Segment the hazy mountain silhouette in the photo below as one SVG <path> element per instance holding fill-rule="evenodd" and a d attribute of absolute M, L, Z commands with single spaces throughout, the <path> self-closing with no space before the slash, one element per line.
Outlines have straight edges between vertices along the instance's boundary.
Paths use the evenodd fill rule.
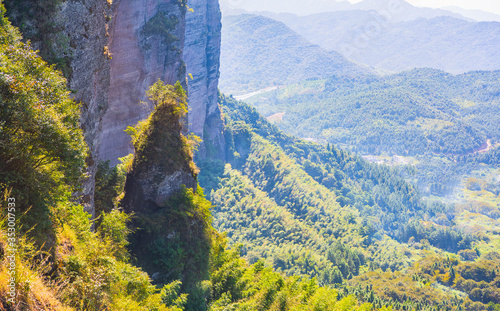
<path fill-rule="evenodd" d="M 472 22 L 447 16 L 434 17 L 430 19 L 422 18 L 401 22 L 394 22 L 388 18 L 373 11 L 355 10 L 324 13 L 305 16 L 298 16 L 290 14 L 284 14 L 262 13 L 267 16 L 282 22 L 314 44 L 318 45 L 327 50 L 336 50 L 351 60 L 381 69 L 395 72 L 420 67 L 430 67 L 447 71 L 451 73 L 461 73 L 473 70 L 495 70 L 500 69 L 500 22 Z"/>
<path fill-rule="evenodd" d="M 363 74 L 371 71 L 349 61 L 339 53 L 332 51 L 328 51 L 316 45 L 312 44 L 282 23 L 262 16 L 252 15 L 226 16 L 223 21 L 221 56 L 221 70 L 220 89 L 227 93 L 241 94 L 276 85 L 290 84 L 308 79 L 327 77 L 332 75 L 357 74 Z"/>

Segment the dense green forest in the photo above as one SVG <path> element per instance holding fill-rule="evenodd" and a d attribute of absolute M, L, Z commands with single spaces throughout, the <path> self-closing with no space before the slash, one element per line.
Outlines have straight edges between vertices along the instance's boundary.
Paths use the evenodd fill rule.
<path fill-rule="evenodd" d="M 286 135 L 271 124 L 253 108 L 232 98 L 220 95 L 227 127 L 226 132 L 229 163 L 225 165 L 216 161 L 201 162 L 200 182 L 213 203 L 214 227 L 220 231 L 227 231 L 228 242 L 240 245 L 243 256 L 252 263 L 261 259 L 275 269 L 289 275 L 301 275 L 316 278 L 320 284 L 329 284 L 348 294 L 354 294 L 361 300 L 387 302 L 397 309 L 413 308 L 420 309 L 430 308 L 449 309 L 459 306 L 480 310 L 489 302 L 493 309 L 497 299 L 477 299 L 463 291 L 455 300 L 451 299 L 456 294 L 452 283 L 441 284 L 434 274 L 422 269 L 429 264 L 428 258 L 453 258 L 455 264 L 460 265 L 462 261 L 481 257 L 478 248 L 495 249 L 496 242 L 490 243 L 488 236 L 494 236 L 499 224 L 493 225 L 489 232 L 465 232 L 459 219 L 455 219 L 456 211 L 454 206 L 435 201 L 423 200 L 417 188 L 406 181 L 404 176 L 414 174 L 411 169 L 403 170 L 369 163 L 360 157 L 332 146 L 323 146 Z M 481 285 L 472 285 L 468 290 L 486 288 Z M 486 251 L 495 260 L 496 252 Z M 405 295 L 400 294 L 400 287 L 406 288 Z M 449 303 L 442 305 L 442 299 L 449 299 Z M 397 282 L 385 281 L 397 278 Z M 470 281 L 469 275 L 462 278 Z M 424 292 L 427 298 L 420 297 Z"/>
<path fill-rule="evenodd" d="M 499 147 L 499 72 L 472 72 L 454 76 L 435 69 L 416 69 L 411 71 L 383 77 L 373 76 L 334 76 L 328 79 L 310 81 L 288 86 L 252 97 L 247 100 L 281 129 L 292 134 L 317 141 L 325 144 L 329 143 L 364 155 L 369 161 L 397 166 L 411 165 L 417 167 L 416 176 L 407 176 L 416 183 L 423 194 L 444 196 L 453 194 L 454 189 L 462 184 L 466 175 L 480 168 L 485 170 L 483 163 L 494 169 L 496 156 L 493 150 Z"/>
<path fill-rule="evenodd" d="M 328 79 L 306 82 L 261 95 L 249 101 L 264 115 L 272 115 L 278 113 L 286 113 L 278 127 L 293 134 L 350 147 L 365 154 L 377 155 L 381 154 L 414 155 L 425 154 L 464 155 L 483 148 L 489 138 L 494 146 L 499 140 L 499 119 L 500 72 L 473 72 L 454 76 L 438 70 L 430 69 L 417 69 L 385 77 L 369 76 L 334 76 Z"/>

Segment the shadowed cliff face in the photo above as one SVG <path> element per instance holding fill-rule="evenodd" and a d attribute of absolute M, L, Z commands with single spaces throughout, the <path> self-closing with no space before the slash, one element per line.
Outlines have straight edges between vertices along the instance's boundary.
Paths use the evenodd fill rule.
<path fill-rule="evenodd" d="M 100 159 L 105 160 L 111 160 L 111 165 L 118 164 L 118 158 L 133 152 L 129 137 L 124 131 L 128 126 L 132 126 L 149 115 L 151 108 L 146 105 L 140 105 L 140 101 L 145 101 L 145 90 L 157 80 L 161 79 L 169 84 L 173 84 L 177 81 L 185 81 L 185 66 L 181 56 L 184 43 L 185 19 L 185 7 L 181 6 L 177 0 L 121 0 L 115 10 L 114 21 L 112 28 L 110 49 L 112 54 L 111 69 L 111 81 L 109 93 L 109 108 L 103 120 L 102 140 L 100 150 Z"/>
<path fill-rule="evenodd" d="M 207 157 L 220 159 L 224 159 L 224 153 L 223 124 L 218 103 L 218 90 L 221 36 L 221 15 L 218 0 L 188 0 L 188 6 L 194 10 L 186 14 L 186 32 L 184 52 L 184 57 L 187 67 L 187 72 L 193 76 L 188 78 L 189 103 L 190 109 L 188 118 L 190 131 L 203 138 L 203 142 L 200 146 L 197 156 L 201 158 Z"/>
<path fill-rule="evenodd" d="M 94 216 L 94 204 L 95 178 L 99 154 L 101 122 L 108 105 L 109 71 L 109 64 L 110 58 L 107 52 L 108 39 L 107 28 L 108 17 L 111 13 L 111 9 L 106 1 L 84 1 L 82 2 L 69 2 L 63 6 L 61 20 L 65 21 L 70 40 L 70 46 L 73 46 L 72 75 L 70 79 L 70 88 L 77 91 L 75 95 L 76 100 L 82 102 L 81 123 L 89 149 L 88 168 L 90 177 L 84 182 L 84 201 L 88 212 Z"/>

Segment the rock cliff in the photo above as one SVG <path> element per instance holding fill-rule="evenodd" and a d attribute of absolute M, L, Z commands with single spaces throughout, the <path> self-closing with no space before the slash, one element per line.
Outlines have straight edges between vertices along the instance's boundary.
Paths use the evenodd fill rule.
<path fill-rule="evenodd" d="M 83 196 L 86 210 L 94 215 L 94 193 L 97 164 L 99 160 L 110 160 L 112 166 L 119 163 L 119 158 L 133 152 L 133 146 L 124 130 L 149 116 L 152 107 L 146 105 L 145 91 L 160 78 L 169 85 L 179 81 L 189 90 L 189 115 L 184 121 L 184 130 L 189 129 L 204 140 L 199 150 L 199 157 L 224 158 L 224 147 L 223 124 L 217 100 L 221 30 L 221 16 L 218 0 L 175 0 L 9 0 L 5 2 L 11 20 L 47 61 L 54 63 L 65 73 L 76 100 L 82 103 L 81 122 L 90 151 L 88 159 L 88 177 L 84 182 Z M 176 179 L 173 183 L 182 182 Z"/>
<path fill-rule="evenodd" d="M 187 120 L 189 130 L 203 138 L 205 142 L 200 148 L 200 156 L 223 157 L 223 147 L 222 122 L 217 101 L 217 91 L 219 72 L 221 18 L 218 0 L 189 0 L 187 6 L 178 0 L 143 1 L 133 0 L 121 0 L 117 6 L 113 20 L 110 48 L 112 54 L 111 69 L 111 83 L 109 93 L 109 108 L 103 120 L 102 142 L 99 155 L 102 160 L 110 160 L 112 164 L 117 164 L 119 158 L 133 152 L 129 137 L 123 130 L 128 126 L 132 126 L 149 115 L 152 108 L 138 103 L 145 101 L 144 91 L 158 79 L 170 84 L 180 81 L 185 85 L 188 72 L 193 77 L 188 83 L 190 112 Z"/>
<path fill-rule="evenodd" d="M 109 70 L 108 38 L 107 30 L 111 7 L 107 1 L 72 1 L 62 6 L 60 21 L 65 22 L 66 30 L 70 39 L 70 47 L 73 49 L 71 67 L 72 74 L 69 80 L 70 88 L 76 91 L 74 98 L 82 103 L 81 116 L 81 123 L 89 149 L 88 166 L 89 177 L 84 184 L 84 202 L 86 206 L 86 210 L 94 216 L 94 203 L 95 177 L 99 156 L 101 121 L 108 106 Z"/>
<path fill-rule="evenodd" d="M 111 34 L 110 50 L 112 54 L 110 86 L 108 98 L 109 102 L 109 108 L 103 120 L 102 142 L 100 148 L 100 159 L 105 160 L 110 160 L 112 165 L 119 163 L 118 158 L 125 156 L 134 151 L 130 142 L 130 138 L 124 131 L 128 126 L 132 126 L 149 115 L 151 111 L 151 107 L 139 103 L 146 101 L 145 94 L 146 89 L 159 79 L 171 84 L 177 81 L 185 81 L 185 67 L 182 57 L 182 51 L 184 44 L 185 20 L 186 7 L 176 0 L 140 0 L 120 0 L 114 13 Z"/>
<path fill-rule="evenodd" d="M 134 144 L 135 152 L 135 157 L 127 175 L 124 198 L 121 202 L 127 212 L 139 215 L 150 214 L 166 206 L 168 199 L 180 192 L 182 185 L 195 191 L 197 187 L 197 175 L 196 168 L 192 161 L 192 155 L 186 139 L 182 134 L 182 126 L 180 119 L 187 110 L 187 104 L 182 91 L 178 91 L 180 99 L 177 104 L 182 108 L 180 113 L 176 113 L 176 104 L 174 99 L 156 103 L 151 116 L 145 122 L 142 126 L 142 130 Z"/>
<path fill-rule="evenodd" d="M 189 116 L 189 130 L 203 138 L 203 142 L 200 146 L 197 156 L 201 158 L 211 158 L 224 159 L 223 123 L 221 119 L 221 114 L 218 104 L 218 89 L 220 58 L 221 34 L 221 15 L 218 0 L 188 0 L 188 5 L 193 10 L 186 15 L 186 31 L 184 53 L 184 58 L 189 76 L 188 80 L 189 100 L 190 109 Z"/>

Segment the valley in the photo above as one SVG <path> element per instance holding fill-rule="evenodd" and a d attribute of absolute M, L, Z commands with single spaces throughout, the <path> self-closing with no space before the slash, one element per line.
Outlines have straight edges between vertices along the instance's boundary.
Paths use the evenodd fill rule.
<path fill-rule="evenodd" d="M 405 1 L 367 0 L 358 2 L 300 1 L 281 2 L 197 0 L 0 0 L 0 297 L 0 310 L 171 311 L 243 311 L 286 310 L 293 311 L 500 310 L 500 111 L 499 22 L 475 21 L 473 17 L 495 19 L 494 13 L 417 7 Z M 376 34 L 367 30 L 374 19 L 381 28 Z M 358 46 L 360 36 L 369 36 L 362 47 Z"/>
<path fill-rule="evenodd" d="M 329 187 L 324 166 L 318 165 L 318 158 L 310 153 L 294 153 L 295 148 L 283 142 L 276 130 L 303 138 L 301 144 L 319 144 L 328 151 L 337 148 L 359 154 L 361 159 L 373 163 L 355 167 L 361 170 L 368 170 L 369 165 L 388 168 L 395 178 L 415 186 L 420 204 L 413 213 L 405 209 L 405 216 L 396 222 L 409 224 L 407 228 L 392 227 L 383 222 L 392 218 L 387 213 L 399 206 L 408 207 L 408 201 L 387 209 L 374 198 L 378 207 L 367 208 L 364 195 L 375 194 L 364 183 L 359 175 L 346 170 L 349 166 L 339 169 L 353 180 L 334 185 L 336 199 L 343 208 L 334 214 L 353 215 L 356 223 L 370 224 L 373 234 L 355 249 L 362 256 L 360 270 L 351 270 L 352 278 L 341 272 L 341 276 L 352 288 L 359 286 L 357 291 L 371 295 L 361 289 L 367 283 L 375 284 L 391 278 L 374 291 L 380 298 L 393 299 L 391 304 L 401 309 L 408 298 L 418 304 L 418 297 L 423 295 L 436 302 L 445 299 L 443 295 L 452 295 L 467 310 L 483 310 L 479 304 L 465 302 L 472 297 L 456 281 L 442 281 L 438 275 L 448 269 L 456 271 L 453 264 L 427 275 L 424 268 L 430 261 L 435 268 L 440 259 L 429 257 L 461 255 L 459 260 L 468 261 L 466 253 L 479 262 L 485 253 L 497 253 L 499 225 L 497 215 L 500 205 L 500 183 L 498 179 L 499 81 L 498 71 L 462 71 L 406 59 L 401 63 L 416 67 L 427 66 L 455 72 L 451 74 L 441 70 L 426 68 L 406 70 L 395 74 L 380 74 L 381 70 L 401 71 L 406 68 L 377 66 L 360 74 L 347 72 L 333 74 L 321 71 L 324 77 L 303 78 L 299 83 L 282 78 L 273 88 L 250 88 L 244 96 L 238 87 L 221 84 L 221 90 L 236 94 L 235 99 L 244 101 L 257 109 L 267 120 L 239 115 L 238 120 L 250 124 L 250 136 L 263 135 L 278 144 L 298 164 L 300 169 L 322 185 Z M 323 258 L 309 249 L 308 263 L 299 262 L 292 253 L 303 251 L 293 245 L 283 249 L 285 243 L 273 239 L 255 244 L 259 240 L 274 236 L 273 228 L 286 227 L 278 223 L 260 233 L 257 226 L 249 232 L 241 232 L 232 222 L 232 214 L 238 219 L 259 219 L 259 206 L 265 206 L 266 197 L 275 198 L 277 204 L 286 207 L 294 204 L 283 202 L 281 196 L 275 197 L 273 188 L 286 189 L 279 176 L 288 173 L 271 173 L 266 181 L 259 180 L 270 162 L 250 168 L 240 161 L 221 171 L 219 188 L 205 183 L 202 168 L 201 181 L 214 195 L 216 227 L 228 233 L 233 243 L 242 245 L 245 257 L 251 261 L 263 258 L 276 269 L 284 271 L 298 267 L 293 274 L 317 275 L 306 268 L 313 264 L 313 271 L 328 271 Z M 327 43 L 345 38 L 331 35 L 335 30 L 318 31 L 328 18 L 340 32 L 347 29 L 346 23 L 357 19 L 352 16 L 363 12 L 348 11 L 299 17 L 288 14 L 257 13 L 269 18 L 278 20 L 297 30 L 301 35 L 328 50 Z M 236 202 L 249 200 L 239 196 L 234 203 L 226 200 L 235 184 L 254 193 L 254 208 L 246 211 Z M 243 77 L 245 69 L 232 70 L 247 60 L 242 53 L 232 56 L 231 67 L 221 66 L 223 82 L 225 70 Z M 469 247 L 476 250 L 476 255 L 468 251 L 449 248 L 435 239 L 438 231 L 452 244 L 471 243 Z M 355 246 L 360 237 L 351 235 L 348 224 L 343 224 L 345 235 L 334 235 L 344 245 Z M 277 169 L 282 167 L 280 151 L 273 151 L 267 156 Z M 228 97 L 222 111 L 233 115 L 238 110 Z M 231 32 L 225 44 L 232 45 L 241 33 L 239 29 Z M 249 15 L 225 16 L 231 28 L 236 18 L 245 19 Z M 338 257 L 329 257 L 325 260 L 340 269 Z M 252 84 L 252 80 L 231 80 L 246 86 Z M 240 181 L 233 179 L 235 167 L 242 175 Z M 395 27 L 418 22 L 409 20 L 388 27 Z M 281 39 L 277 36 L 272 44 L 279 50 Z M 281 68 L 280 64 L 266 65 L 266 70 Z M 260 145 L 251 138 L 245 148 Z M 433 290 L 428 292 L 420 290 L 431 283 Z M 255 162 L 253 151 L 249 153 L 247 161 Z M 274 216 L 265 216 L 264 224 L 270 223 Z M 457 234 L 466 234 L 461 243 L 456 238 Z M 395 200 L 394 188 L 390 188 L 391 200 Z M 367 58 L 377 53 L 367 49 Z M 326 276 L 318 276 L 325 283 L 329 282 Z M 246 153 L 236 147 L 239 157 Z M 430 18 L 417 23 L 433 23 Z M 290 210 L 297 215 L 300 220 L 300 211 Z M 253 27 L 240 30 L 252 32 Z M 485 285 L 492 293 L 497 290 Z M 327 161 L 331 166 L 337 159 Z M 288 181 L 294 185 L 305 183 Z M 285 237 L 294 235 L 285 231 Z M 413 273 L 411 281 L 405 278 Z M 455 21 L 466 25 L 468 21 Z M 276 211 L 276 216 L 286 213 Z M 420 283 L 420 277 L 428 280 Z M 257 39 L 254 44 L 263 44 Z M 440 310 L 449 306 L 440 305 Z"/>

